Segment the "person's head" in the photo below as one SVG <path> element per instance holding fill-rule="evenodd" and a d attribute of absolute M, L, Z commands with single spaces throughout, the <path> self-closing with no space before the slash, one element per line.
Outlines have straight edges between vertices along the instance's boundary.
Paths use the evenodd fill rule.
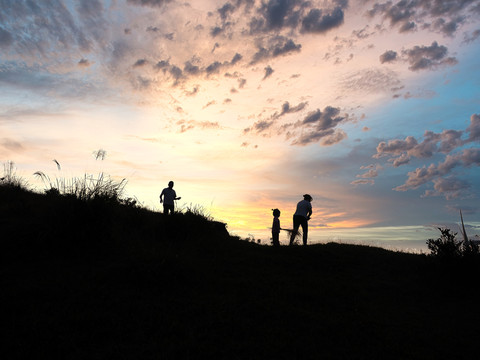
<path fill-rule="evenodd" d="M 279 209 L 272 209 L 273 211 L 273 216 L 276 217 L 280 217 L 281 212 L 280 211 Z"/>
<path fill-rule="evenodd" d="M 306 195 L 303 195 L 304 199 L 305 200 L 310 202 L 314 199 L 308 194 L 304 194 Z"/>
<path fill-rule="evenodd" d="M 169 188 L 173 188 L 174 184 L 174 182 L 173 181 L 169 181 L 168 186 Z"/>

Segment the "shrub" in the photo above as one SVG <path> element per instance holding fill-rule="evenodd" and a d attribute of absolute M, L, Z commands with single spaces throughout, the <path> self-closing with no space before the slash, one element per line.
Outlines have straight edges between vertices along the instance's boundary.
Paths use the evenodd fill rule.
<path fill-rule="evenodd" d="M 445 258 L 450 258 L 461 257 L 462 253 L 462 242 L 457 240 L 456 237 L 457 233 L 451 233 L 451 230 L 447 228 L 443 229 L 438 227 L 442 235 L 437 239 L 428 239 L 427 242 L 428 249 L 431 251 L 431 255 L 436 257 Z"/>
<path fill-rule="evenodd" d="M 428 239 L 427 242 L 428 249 L 431 251 L 431 255 L 435 257 L 447 259 L 459 258 L 464 257 L 476 255 L 479 253 L 479 249 L 477 245 L 468 239 L 463 241 L 456 238 L 457 233 L 451 233 L 451 230 L 447 228 L 437 228 L 441 231 L 441 236 L 437 239 Z"/>

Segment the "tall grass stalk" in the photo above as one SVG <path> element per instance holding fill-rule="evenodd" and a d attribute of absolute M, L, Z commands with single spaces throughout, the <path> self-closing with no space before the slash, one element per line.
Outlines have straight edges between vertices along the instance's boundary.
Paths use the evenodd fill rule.
<path fill-rule="evenodd" d="M 14 162 L 10 161 L 6 161 L 3 166 L 4 168 L 4 172 L 3 177 L 0 178 L 0 185 L 14 187 L 22 188 L 26 188 L 28 184 L 25 180 L 20 177 L 16 175 L 16 170 Z"/>
<path fill-rule="evenodd" d="M 123 195 L 127 181 L 125 178 L 120 181 L 116 181 L 106 175 L 102 172 L 95 177 L 94 175 L 86 174 L 82 177 L 73 177 L 72 179 L 56 178 L 53 182 L 48 175 L 40 171 L 38 171 L 33 174 L 40 178 L 44 184 L 46 193 L 49 194 L 69 195 L 85 201 L 91 200 L 97 198 L 105 198 L 117 200 L 120 200 Z"/>

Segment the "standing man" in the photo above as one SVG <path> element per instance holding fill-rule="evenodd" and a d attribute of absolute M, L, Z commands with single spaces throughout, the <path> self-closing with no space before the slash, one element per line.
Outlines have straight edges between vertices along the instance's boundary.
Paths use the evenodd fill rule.
<path fill-rule="evenodd" d="M 303 195 L 304 199 L 298 202 L 295 213 L 293 217 L 293 222 L 294 228 L 291 236 L 289 245 L 293 245 L 294 239 L 297 233 L 300 226 L 302 227 L 303 235 L 303 245 L 305 246 L 307 245 L 308 229 L 308 221 L 312 214 L 312 208 L 311 201 L 314 199 L 308 194 Z"/>
<path fill-rule="evenodd" d="M 174 183 L 175 182 L 171 181 L 168 183 L 168 187 L 163 189 L 160 195 L 160 203 L 163 203 L 164 211 L 164 215 L 168 215 L 168 213 L 173 214 L 174 212 L 174 201 L 179 199 L 180 201 L 181 197 L 177 197 L 176 194 L 175 190 L 173 190 Z"/>

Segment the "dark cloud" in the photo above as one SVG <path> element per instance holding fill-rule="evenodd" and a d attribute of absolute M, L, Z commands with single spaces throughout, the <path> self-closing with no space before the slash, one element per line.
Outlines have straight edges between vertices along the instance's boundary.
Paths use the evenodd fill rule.
<path fill-rule="evenodd" d="M 178 80 L 182 78 L 183 74 L 182 70 L 178 67 L 174 65 L 170 67 L 168 71 L 172 75 L 174 79 L 178 81 Z"/>
<path fill-rule="evenodd" d="M 480 29 L 478 29 L 469 34 L 465 34 L 464 41 L 466 43 L 470 43 L 474 41 L 480 37 Z"/>
<path fill-rule="evenodd" d="M 326 32 L 343 24 L 344 20 L 344 13 L 341 7 L 337 7 L 330 13 L 324 14 L 321 9 L 311 9 L 305 18 L 303 18 L 301 28 L 301 32 L 308 33 L 322 33 Z"/>
<path fill-rule="evenodd" d="M 388 50 L 390 51 L 387 51 L 381 55 L 380 56 L 380 61 L 383 65 L 383 63 L 387 63 L 395 61 L 397 58 L 398 53 L 392 50 Z"/>
<path fill-rule="evenodd" d="M 263 79 L 264 80 L 272 75 L 274 71 L 269 64 L 268 66 L 264 68 L 265 72 Z"/>
<path fill-rule="evenodd" d="M 171 2 L 171 0 L 127 0 L 127 3 L 134 5 L 148 6 L 153 7 L 160 7 L 167 4 Z"/>
<path fill-rule="evenodd" d="M 224 29 L 221 27 L 216 26 L 211 29 L 210 33 L 212 37 L 217 37 L 215 36 L 219 35 L 224 32 Z"/>
<path fill-rule="evenodd" d="M 403 33 L 415 30 L 416 26 L 417 25 L 413 22 L 405 22 L 401 27 L 400 25 L 399 32 L 402 33 Z"/>
<path fill-rule="evenodd" d="M 301 134 L 295 138 L 292 144 L 295 145 L 306 145 L 313 142 L 318 142 L 322 145 L 327 146 L 335 144 L 341 141 L 347 137 L 345 132 L 336 128 L 339 124 L 348 120 L 347 115 L 341 116 L 340 113 L 340 109 L 328 106 L 322 111 L 318 109 L 309 113 L 304 119 L 295 125 L 295 129 L 300 128 Z"/>
<path fill-rule="evenodd" d="M 303 102 L 298 104 L 298 105 L 291 107 L 288 101 L 286 101 L 282 106 L 281 112 L 279 113 L 276 112 L 272 117 L 274 118 L 278 118 L 286 114 L 299 112 L 306 108 L 308 104 L 308 102 Z"/>
<path fill-rule="evenodd" d="M 461 0 L 457 1 L 447 0 L 425 0 L 407 1 L 404 0 L 395 2 L 390 1 L 382 3 L 375 3 L 367 13 L 371 17 L 378 15 L 384 20 L 389 21 L 391 27 L 398 27 L 399 32 L 411 31 L 416 28 L 416 23 L 422 23 L 424 27 L 431 27 L 432 30 L 443 33 L 444 35 L 451 36 L 458 30 L 460 24 L 464 23 L 468 15 L 475 12 L 475 7 L 469 7 L 477 2 L 474 0 Z M 428 21 L 434 22 L 430 25 Z"/>
<path fill-rule="evenodd" d="M 460 24 L 464 21 L 464 17 L 462 17 L 452 21 L 446 21 L 445 19 L 441 18 L 434 21 L 432 25 L 433 29 L 445 35 L 446 36 L 453 36 L 457 30 Z"/>
<path fill-rule="evenodd" d="M 280 56 L 287 55 L 296 52 L 300 52 L 301 48 L 301 44 L 297 44 L 292 40 L 281 36 L 277 36 L 270 39 L 267 48 L 263 47 L 259 47 L 258 51 L 254 55 L 252 59 L 251 64 L 256 64 L 256 63 Z"/>
<path fill-rule="evenodd" d="M 236 53 L 232 59 L 230 63 L 231 65 L 235 65 L 237 63 L 241 60 L 242 60 L 243 56 L 241 54 L 237 53 Z"/>
<path fill-rule="evenodd" d="M 134 64 L 133 66 L 136 67 L 141 67 L 147 64 L 149 62 L 145 59 L 138 59 Z"/>
<path fill-rule="evenodd" d="M 215 60 L 215 62 L 209 65 L 205 70 L 207 74 L 208 75 L 212 74 L 217 73 L 219 72 L 220 68 L 222 65 L 223 64 Z"/>
<path fill-rule="evenodd" d="M 89 60 L 84 58 L 82 58 L 82 59 L 78 61 L 78 66 L 85 67 L 89 67 L 91 64 Z"/>
<path fill-rule="evenodd" d="M 299 52 L 301 48 L 301 44 L 295 44 L 292 39 L 288 39 L 282 44 L 278 44 L 273 48 L 272 52 L 272 56 L 275 57 L 289 53 L 294 52 Z"/>
<path fill-rule="evenodd" d="M 225 3 L 221 8 L 217 9 L 218 13 L 219 13 L 222 20 L 224 21 L 228 18 L 229 14 L 234 12 L 235 8 L 231 3 Z"/>
<path fill-rule="evenodd" d="M 457 15 L 460 11 L 466 8 L 470 5 L 475 3 L 477 0 L 457 0 L 453 1 L 449 0 L 419 0 L 419 6 L 426 10 L 429 10 L 433 15 L 440 16 L 446 15 L 453 16 Z"/>
<path fill-rule="evenodd" d="M 428 69 L 433 69 L 439 66 L 444 65 L 453 65 L 457 63 L 457 60 L 453 57 L 447 57 L 448 50 L 445 46 L 441 46 L 435 41 L 429 46 L 416 46 L 410 49 L 404 50 L 402 53 L 406 58 L 410 65 L 409 69 L 413 71 Z"/>
<path fill-rule="evenodd" d="M 10 46 L 13 42 L 13 37 L 11 33 L 0 26 L 0 47 L 6 48 L 6 47 Z"/>
<path fill-rule="evenodd" d="M 259 133 L 263 132 L 268 129 L 272 126 L 274 122 L 272 121 L 271 121 L 262 120 L 255 123 L 254 122 L 253 129 L 257 132 L 255 133 Z"/>
<path fill-rule="evenodd" d="M 480 114 L 472 114 L 471 118 L 470 119 L 470 124 L 466 131 L 469 135 L 467 141 L 466 139 L 466 143 L 476 142 L 480 142 Z"/>
<path fill-rule="evenodd" d="M 200 71 L 200 70 L 199 66 L 192 64 L 192 62 L 191 61 L 187 61 L 185 64 L 184 68 L 184 72 L 189 74 L 194 75 L 198 74 Z"/>
<path fill-rule="evenodd" d="M 237 80 L 238 82 L 238 86 L 240 89 L 244 88 L 244 87 L 246 84 L 247 80 L 242 78 Z"/>
<path fill-rule="evenodd" d="M 304 6 L 304 1 L 298 0 L 270 0 L 267 2 L 263 2 L 257 10 L 259 17 L 253 17 L 250 22 L 249 26 L 250 30 L 250 34 L 256 34 L 271 31 L 277 31 L 285 27 L 293 29 L 299 24 L 303 6 Z"/>
<path fill-rule="evenodd" d="M 165 71 L 169 66 L 170 68 L 170 65 L 169 60 L 162 60 L 158 62 L 157 63 L 155 66 L 157 69 L 161 69 Z"/>

